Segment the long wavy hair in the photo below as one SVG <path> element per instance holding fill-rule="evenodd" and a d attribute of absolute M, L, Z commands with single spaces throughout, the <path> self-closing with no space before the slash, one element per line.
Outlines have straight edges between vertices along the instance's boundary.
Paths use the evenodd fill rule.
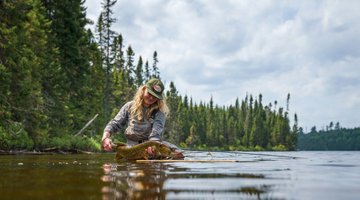
<path fill-rule="evenodd" d="M 145 93 L 146 89 L 147 91 L 146 85 L 144 85 L 139 87 L 133 99 L 133 103 L 130 109 L 130 114 L 132 118 L 139 120 L 144 120 L 144 118 L 148 119 L 150 118 L 153 111 L 157 109 L 165 114 L 166 117 L 169 113 L 169 109 L 166 103 L 166 100 L 164 99 L 159 99 L 147 109 L 146 113 L 143 113 L 144 108 L 143 103 L 144 99 L 143 97 Z"/>

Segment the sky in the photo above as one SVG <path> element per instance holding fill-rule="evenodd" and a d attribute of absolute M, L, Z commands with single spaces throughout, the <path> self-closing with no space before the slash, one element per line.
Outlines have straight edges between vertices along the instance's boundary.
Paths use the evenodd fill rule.
<path fill-rule="evenodd" d="M 286 97 L 290 94 L 289 112 L 292 124 L 296 112 L 299 124 L 308 133 L 313 125 L 319 130 L 324 129 L 331 123 L 339 122 L 342 127 L 349 128 L 360 127 L 360 11 L 360 0 L 310 0 L 298 1 L 276 0 L 142 0 L 118 0 L 113 7 L 113 17 L 117 19 L 112 28 L 123 36 L 125 45 L 131 45 L 137 57 L 141 56 L 151 64 L 154 50 L 158 53 L 160 75 L 167 88 L 172 80 L 180 95 L 192 98 L 195 103 L 209 102 L 211 97 L 216 105 L 223 106 L 234 105 L 236 99 L 243 100 L 248 94 L 256 98 L 261 94 L 264 106 L 277 101 L 279 107 L 286 107 Z M 87 17 L 96 22 L 102 9 L 100 0 L 86 0 Z"/>

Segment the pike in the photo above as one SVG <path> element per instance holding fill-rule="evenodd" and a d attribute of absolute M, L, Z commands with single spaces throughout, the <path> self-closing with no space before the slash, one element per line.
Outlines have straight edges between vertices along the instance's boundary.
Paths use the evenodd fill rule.
<path fill-rule="evenodd" d="M 183 159 L 184 155 L 180 152 L 176 151 L 165 144 L 162 143 L 157 141 L 148 141 L 129 147 L 124 143 L 118 142 L 120 143 L 114 143 L 113 147 L 116 151 L 116 160 L 126 159 L 127 160 L 139 160 L 160 159 Z M 150 155 L 145 151 L 149 147 L 153 147 L 154 153 L 155 151 L 154 155 Z"/>

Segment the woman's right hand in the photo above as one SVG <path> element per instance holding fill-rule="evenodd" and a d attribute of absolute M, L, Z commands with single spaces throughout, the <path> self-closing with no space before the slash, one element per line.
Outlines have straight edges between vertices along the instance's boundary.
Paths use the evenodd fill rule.
<path fill-rule="evenodd" d="M 106 138 L 102 140 L 102 146 L 105 151 L 112 151 L 112 140 L 110 138 Z"/>

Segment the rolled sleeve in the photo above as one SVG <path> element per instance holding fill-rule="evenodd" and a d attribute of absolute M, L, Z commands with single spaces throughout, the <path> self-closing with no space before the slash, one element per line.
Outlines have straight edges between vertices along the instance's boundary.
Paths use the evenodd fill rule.
<path fill-rule="evenodd" d="M 161 140 L 161 137 L 164 130 L 165 124 L 166 119 L 165 114 L 160 111 L 158 111 L 155 116 L 154 120 L 151 134 L 149 136 L 149 140 L 154 140 L 158 141 Z"/>

